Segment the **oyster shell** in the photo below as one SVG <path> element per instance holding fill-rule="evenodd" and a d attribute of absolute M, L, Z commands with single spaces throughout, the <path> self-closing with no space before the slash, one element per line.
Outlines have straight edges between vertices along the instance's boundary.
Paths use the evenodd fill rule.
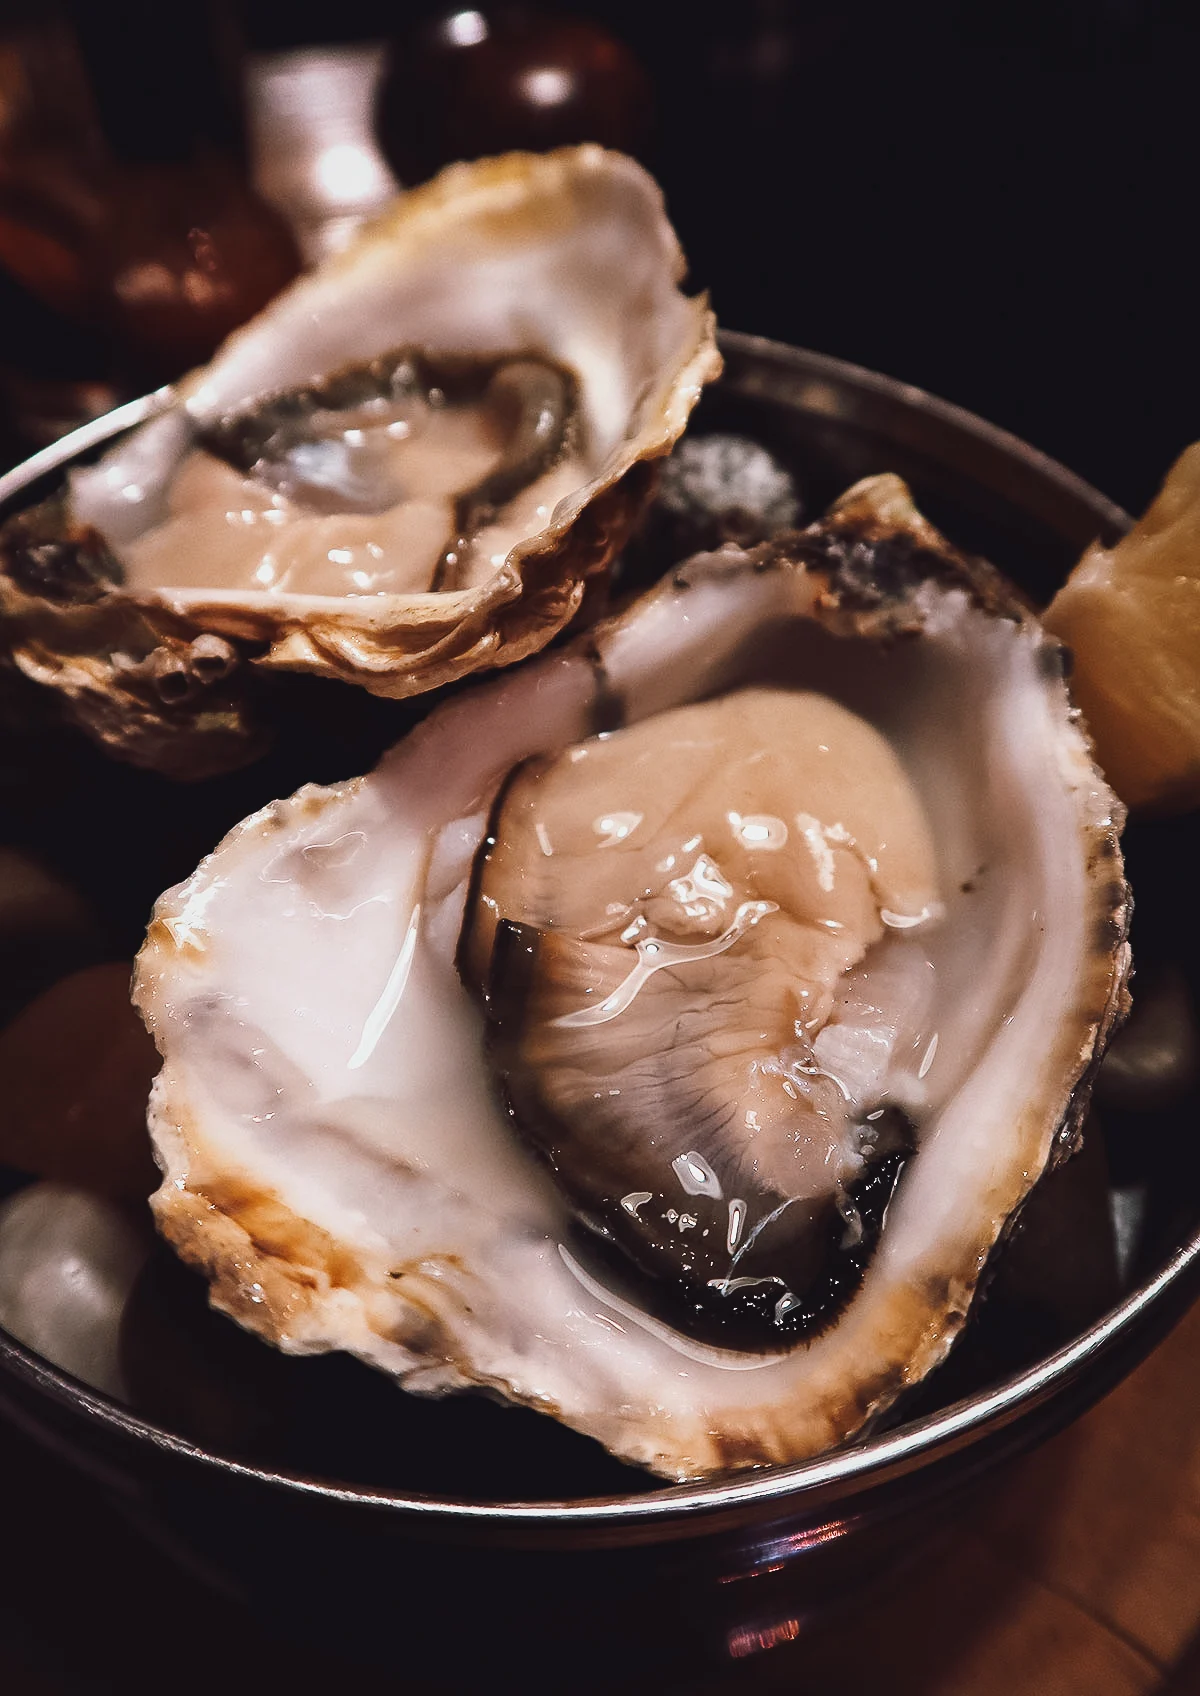
<path fill-rule="evenodd" d="M 680 435 L 703 384 L 720 370 L 710 310 L 678 289 L 685 264 L 653 180 L 629 158 L 590 146 L 458 165 L 403 197 L 348 249 L 293 285 L 179 387 L 168 409 L 72 480 L 68 497 L 13 520 L 0 543 L 0 636 L 26 674 L 61 691 L 78 723 L 123 758 L 188 777 L 244 761 L 257 751 L 242 664 L 350 681 L 384 697 L 405 697 L 535 652 L 571 619 L 628 534 L 652 486 L 654 466 Z"/>
<path fill-rule="evenodd" d="M 479 1386 L 552 1414 L 626 1458 L 678 1479 L 809 1456 L 858 1432 L 945 1356 L 962 1324 L 989 1253 L 1040 1174 L 1074 1147 L 1094 1065 L 1125 997 L 1127 900 L 1117 839 L 1122 813 L 1097 772 L 1063 680 L 1059 649 L 987 566 L 958 556 L 917 513 L 898 478 L 859 484 L 817 525 L 773 544 L 700 556 L 588 638 L 438 709 L 369 776 L 327 789 L 309 787 L 243 822 L 192 877 L 160 900 L 136 972 L 135 998 L 164 1055 L 150 1122 L 165 1180 L 153 1203 L 167 1238 L 210 1277 L 213 1302 L 288 1352 L 346 1349 L 423 1393 Z M 556 774 L 678 714 L 766 691 L 828 695 L 913 811 L 911 844 L 886 865 L 887 820 L 816 817 L 822 807 L 767 782 L 768 804 L 737 814 L 746 863 L 708 843 L 716 869 L 687 866 L 683 894 L 638 872 L 626 894 L 657 929 L 595 934 L 586 901 L 610 902 L 612 844 L 638 846 L 637 825 L 610 807 L 588 825 L 598 844 L 571 887 L 547 893 L 528 853 L 550 814 L 520 818 L 545 761 Z M 687 985 L 690 1007 L 662 999 L 634 1064 L 658 1068 L 689 1027 L 699 1029 L 698 1092 L 803 1084 L 805 1068 L 781 1049 L 777 1006 L 799 980 L 793 936 L 774 981 L 760 944 L 770 923 L 838 935 L 821 906 L 797 918 L 790 896 L 748 866 L 773 824 L 789 822 L 799 870 L 843 853 L 849 871 L 830 880 L 869 915 L 841 977 L 813 968 L 814 1018 L 794 1025 L 853 1108 L 826 1118 L 847 1149 L 785 1264 L 757 1268 L 771 1301 L 721 1333 L 686 1311 L 722 1259 L 729 1286 L 740 1233 L 766 1212 L 790 1143 L 819 1151 L 819 1129 L 747 1144 L 767 1178 L 751 1190 L 670 1077 L 621 1110 L 620 1022 L 590 1017 L 626 994 L 648 935 L 678 945 L 680 914 L 699 927 L 692 954 L 658 977 Z M 548 937 L 550 963 L 586 951 L 592 979 L 564 984 L 535 957 L 513 1032 L 493 964 L 505 926 L 518 942 Z M 597 1132 L 645 1139 L 627 1176 L 599 1174 L 568 1147 L 598 1102 Z M 600 1055 L 589 1104 L 562 1082 L 563 1005 L 583 1055 Z M 663 1270 L 664 1222 L 693 1246 L 710 1230 L 704 1265 Z M 750 1067 L 732 1087 L 719 1042 L 727 1028 L 750 1028 Z M 882 1153 L 883 1206 L 854 1208 L 854 1180 Z M 822 1265 L 803 1288 L 812 1243 L 840 1260 L 833 1298 L 818 1302 Z M 612 1229 L 622 1213 L 651 1225 L 647 1252 Z M 904 1134 L 869 1146 L 881 1110 L 898 1112 Z M 498 851 L 524 868 L 515 880 L 491 875 Z M 540 1137 L 537 1116 L 551 1097 L 556 1131 Z"/>

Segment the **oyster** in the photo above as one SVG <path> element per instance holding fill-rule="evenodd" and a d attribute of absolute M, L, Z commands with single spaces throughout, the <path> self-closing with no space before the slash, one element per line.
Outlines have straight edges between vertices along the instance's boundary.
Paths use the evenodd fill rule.
<path fill-rule="evenodd" d="M 588 146 L 456 166 L 404 197 L 348 249 L 293 285 L 179 387 L 167 410 L 71 480 L 69 494 L 10 522 L 0 542 L 0 631 L 19 667 L 62 692 L 76 721 L 118 754 L 187 777 L 244 761 L 255 752 L 243 664 L 339 679 L 397 699 L 533 653 L 572 618 L 630 531 L 652 485 L 654 466 L 680 435 L 703 384 L 720 370 L 711 312 L 679 291 L 684 262 L 653 180 L 630 159 Z"/>
<path fill-rule="evenodd" d="M 1122 813 L 1097 772 L 1063 680 L 1059 649 L 987 566 L 958 556 L 916 512 L 896 477 L 859 484 L 817 525 L 777 542 L 700 556 L 589 637 L 438 709 L 367 778 L 300 792 L 248 819 L 157 909 L 136 971 L 135 998 L 165 1057 L 150 1114 L 164 1181 L 153 1202 L 162 1231 L 210 1279 L 213 1302 L 288 1352 L 344 1349 L 428 1394 L 477 1385 L 552 1414 L 626 1458 L 678 1479 L 809 1456 L 856 1433 L 943 1358 L 961 1327 L 987 1257 L 1040 1174 L 1074 1147 L 1094 1065 L 1125 997 L 1127 900 L 1117 839 Z"/>

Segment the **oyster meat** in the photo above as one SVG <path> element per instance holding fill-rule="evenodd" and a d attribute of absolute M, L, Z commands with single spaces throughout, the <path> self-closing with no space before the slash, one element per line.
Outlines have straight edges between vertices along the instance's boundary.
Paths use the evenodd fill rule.
<path fill-rule="evenodd" d="M 191 777 L 243 761 L 255 752 L 244 665 L 340 679 L 392 698 L 408 696 L 535 652 L 572 618 L 629 533 L 652 487 L 654 467 L 681 433 L 703 385 L 720 370 L 711 312 L 678 289 L 685 265 L 655 183 L 633 160 L 590 145 L 541 156 L 515 155 L 454 167 L 404 196 L 351 247 L 293 285 L 170 396 L 163 412 L 71 480 L 68 493 L 11 521 L 0 537 L 0 637 L 26 674 L 63 692 L 75 720 L 123 758 Z"/>
<path fill-rule="evenodd" d="M 698 557 L 587 638 L 441 706 L 368 777 L 299 793 L 246 820 L 156 911 L 137 969 L 135 998 L 164 1055 L 150 1119 L 164 1180 L 153 1202 L 162 1231 L 210 1279 L 213 1302 L 290 1353 L 344 1349 L 427 1394 L 478 1386 L 553 1415 L 626 1458 L 678 1479 L 808 1457 L 857 1433 L 943 1358 L 962 1325 L 987 1257 L 1041 1174 L 1075 1147 L 1091 1075 L 1126 993 L 1128 904 L 1118 844 L 1121 811 L 1097 772 L 1064 682 L 1059 649 L 989 567 L 959 555 L 922 519 L 896 477 L 861 483 L 806 532 Z"/>

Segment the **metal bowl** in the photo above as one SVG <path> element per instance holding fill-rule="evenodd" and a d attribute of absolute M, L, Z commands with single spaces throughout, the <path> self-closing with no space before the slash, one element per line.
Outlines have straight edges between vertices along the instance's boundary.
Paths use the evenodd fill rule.
<path fill-rule="evenodd" d="M 806 1463 L 680 1488 L 651 1488 L 639 1477 L 626 1492 L 492 1501 L 485 1486 L 458 1497 L 423 1488 L 421 1446 L 401 1422 L 395 1437 L 411 1483 L 383 1488 L 213 1452 L 92 1392 L 0 1332 L 0 1412 L 106 1484 L 147 1530 L 275 1618 L 386 1660 L 402 1638 L 405 1672 L 520 1664 L 531 1677 L 570 1661 L 572 1686 L 718 1660 L 795 1634 L 805 1616 L 895 1560 L 968 1484 L 1066 1424 L 1106 1392 L 1148 1352 L 1200 1289 L 1200 1176 L 1193 1167 L 1144 1169 L 1132 1153 L 1145 1127 L 1117 1116 L 1107 1128 L 1113 1169 L 1142 1195 L 1141 1238 L 1124 1295 L 1047 1351 L 1015 1312 L 1016 1353 L 990 1357 L 974 1376 L 935 1379 L 923 1415 Z M 726 374 L 703 404 L 694 428 L 743 431 L 764 443 L 794 468 L 811 511 L 864 473 L 897 469 L 912 483 L 918 501 L 959 544 L 985 552 L 1036 595 L 1047 595 L 1094 536 L 1120 534 L 1127 515 L 1067 470 L 1004 432 L 919 390 L 825 357 L 742 335 L 725 335 Z M 152 396 L 87 427 L 0 479 L 0 500 L 17 506 L 64 468 L 163 404 Z M 1177 892 L 1194 848 L 1170 827 L 1147 827 L 1132 856 L 1155 890 Z M 205 817 L 204 807 L 249 810 L 254 786 L 289 780 L 286 762 L 223 790 L 200 786 L 172 805 L 195 810 L 214 841 L 227 820 Z M 136 806 L 141 778 L 96 759 L 72 766 L 73 780 Z M 1155 896 L 1144 929 L 1151 957 L 1169 957 L 1179 932 Z M 157 891 L 141 861 L 125 879 L 130 911 L 145 911 Z M 490 1420 L 531 1419 L 535 1451 L 547 1422 L 488 1408 Z"/>

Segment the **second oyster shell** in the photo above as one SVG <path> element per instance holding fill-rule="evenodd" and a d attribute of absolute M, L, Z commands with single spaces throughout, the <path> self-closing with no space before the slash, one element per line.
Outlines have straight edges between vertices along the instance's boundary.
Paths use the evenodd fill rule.
<path fill-rule="evenodd" d="M 25 674 L 62 692 L 75 719 L 112 750 L 137 763 L 189 777 L 239 762 L 255 751 L 235 674 L 245 658 L 258 667 L 339 679 L 397 699 L 530 655 L 568 623 L 629 533 L 652 487 L 654 465 L 682 433 L 703 384 L 720 371 L 712 313 L 678 290 L 685 264 L 654 181 L 630 159 L 587 145 L 543 156 L 518 154 L 453 167 L 404 197 L 348 249 L 293 285 L 180 386 L 170 408 L 73 480 L 67 504 L 17 520 L 5 536 L 0 572 L 0 636 Z M 279 543 L 298 503 L 271 482 L 262 489 L 195 451 L 197 441 L 228 442 L 257 408 L 290 405 L 307 393 L 328 410 L 328 378 L 403 360 L 408 349 L 437 361 L 526 362 L 536 374 L 560 371 L 579 399 L 573 452 L 530 483 L 508 522 L 501 505 L 489 552 L 464 586 L 436 590 L 431 573 L 407 569 L 408 532 L 349 511 L 336 521 L 319 511 L 303 544 L 322 558 L 330 592 L 302 592 L 278 568 Z M 242 529 L 263 536 L 244 576 L 223 580 L 217 560 Z M 218 506 L 206 516 L 194 489 L 208 477 Z M 336 447 L 364 434 L 348 414 Z"/>

